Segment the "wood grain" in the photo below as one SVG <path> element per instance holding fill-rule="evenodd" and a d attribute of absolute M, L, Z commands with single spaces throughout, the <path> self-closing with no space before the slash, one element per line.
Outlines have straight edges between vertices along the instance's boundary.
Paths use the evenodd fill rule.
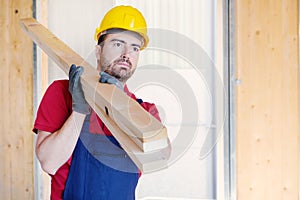
<path fill-rule="evenodd" d="M 236 92 L 237 96 L 236 113 L 237 130 L 236 142 L 237 170 L 237 193 L 238 199 L 248 200 L 252 199 L 293 200 L 298 199 L 299 189 L 299 78 L 298 17 L 298 0 L 268 0 L 264 1 L 258 0 L 250 0 L 248 1 L 236 1 L 236 23 L 235 27 L 236 35 L 236 77 L 241 84 L 237 85 Z"/>
<path fill-rule="evenodd" d="M 13 1 L 0 1 L 0 36 L 1 40 L 0 47 L 0 64 L 1 68 L 0 79 L 0 108 L 1 112 L 0 119 L 0 127 L 1 131 L 0 136 L 0 199 L 10 200 L 15 199 L 34 199 L 33 158 L 34 153 L 33 136 L 31 131 L 33 122 L 33 47 L 32 43 L 21 30 L 18 23 L 18 19 L 32 16 L 32 0 L 17 0 Z"/>

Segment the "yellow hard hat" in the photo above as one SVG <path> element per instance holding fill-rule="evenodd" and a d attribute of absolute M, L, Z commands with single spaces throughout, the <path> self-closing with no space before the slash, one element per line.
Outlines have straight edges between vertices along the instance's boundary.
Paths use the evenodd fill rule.
<path fill-rule="evenodd" d="M 127 30 L 135 32 L 139 34 L 143 37 L 144 41 L 141 50 L 145 48 L 146 48 L 147 45 L 149 41 L 149 39 L 147 35 L 147 25 L 145 20 L 143 16 L 140 11 L 137 10 L 137 9 L 130 6 L 116 6 L 107 12 L 102 21 L 99 27 L 97 27 L 95 33 L 94 38 L 97 42 L 98 41 L 100 36 L 107 30 L 114 28 L 118 28 Z"/>

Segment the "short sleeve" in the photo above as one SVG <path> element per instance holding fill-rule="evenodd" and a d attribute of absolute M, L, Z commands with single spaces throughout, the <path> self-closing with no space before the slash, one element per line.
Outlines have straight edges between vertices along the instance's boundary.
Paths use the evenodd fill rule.
<path fill-rule="evenodd" d="M 39 106 L 36 117 L 33 130 L 36 134 L 38 129 L 39 130 L 50 132 L 52 133 L 58 130 L 62 127 L 64 123 L 70 115 L 72 111 L 72 101 L 71 96 L 68 90 L 68 80 L 58 80 L 60 81 L 55 81 L 49 86 L 44 95 Z"/>

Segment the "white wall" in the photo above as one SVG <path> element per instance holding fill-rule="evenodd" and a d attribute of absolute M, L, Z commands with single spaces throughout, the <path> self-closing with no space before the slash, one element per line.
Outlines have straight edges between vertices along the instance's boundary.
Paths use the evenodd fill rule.
<path fill-rule="evenodd" d="M 94 0 L 81 1 L 79 0 L 66 0 L 62 1 L 58 0 L 48 0 L 48 26 L 51 31 L 80 55 L 87 60 L 95 63 L 94 56 L 94 47 L 96 43 L 94 40 L 94 35 L 96 27 L 98 26 L 105 13 L 113 6 L 113 1 L 109 0 L 100 0 L 102 1 Z M 68 78 L 54 63 L 50 61 L 49 66 L 49 81 L 51 82 L 56 79 L 63 78 Z"/>

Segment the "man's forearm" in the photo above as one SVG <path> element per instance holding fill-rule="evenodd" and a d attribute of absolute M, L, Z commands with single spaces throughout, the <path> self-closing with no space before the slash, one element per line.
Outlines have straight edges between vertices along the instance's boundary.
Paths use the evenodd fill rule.
<path fill-rule="evenodd" d="M 38 136 L 36 144 L 36 153 L 38 160 L 39 160 L 44 171 L 50 174 L 55 174 L 58 169 L 70 158 L 73 152 L 77 142 L 86 115 L 79 113 L 73 111 L 67 120 L 61 128 L 57 131 L 53 133 L 43 131 L 39 130 Z"/>

